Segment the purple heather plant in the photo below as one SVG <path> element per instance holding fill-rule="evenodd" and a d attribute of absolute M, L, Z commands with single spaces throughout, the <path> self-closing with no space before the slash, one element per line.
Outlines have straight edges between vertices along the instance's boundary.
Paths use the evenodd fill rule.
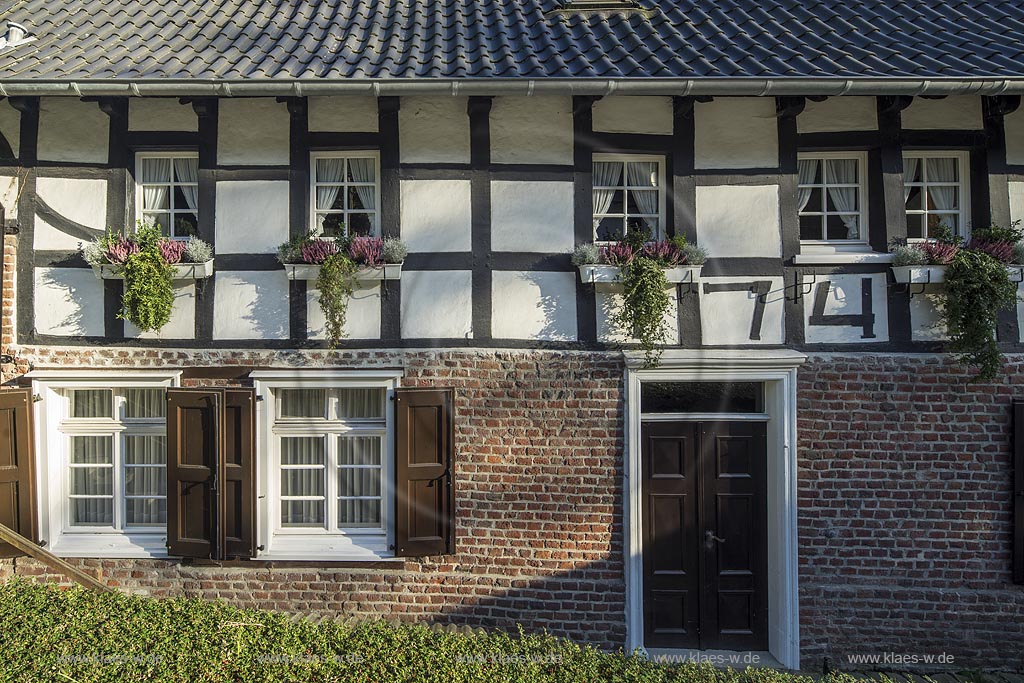
<path fill-rule="evenodd" d="M 1008 241 L 1002 240 L 987 240 L 975 239 L 970 242 L 969 248 L 978 251 L 988 254 L 1000 262 L 1008 264 L 1012 262 L 1013 256 L 1014 244 Z"/>
<path fill-rule="evenodd" d="M 184 241 L 165 239 L 160 240 L 159 245 L 160 252 L 164 259 L 169 264 L 176 264 L 181 262 L 187 246 Z"/>
<path fill-rule="evenodd" d="M 108 242 L 106 249 L 106 255 L 111 264 L 124 265 L 130 256 L 140 252 L 140 246 L 128 236 L 120 235 Z"/>
<path fill-rule="evenodd" d="M 635 255 L 632 247 L 622 242 L 619 242 L 608 246 L 602 247 L 601 252 L 602 260 L 609 265 L 624 266 L 632 262 Z"/>
<path fill-rule="evenodd" d="M 338 248 L 335 240 L 314 239 L 302 245 L 302 258 L 305 263 L 312 264 L 323 264 L 328 257 L 338 252 Z"/>
<path fill-rule="evenodd" d="M 356 236 L 351 241 L 349 248 L 349 255 L 356 263 L 370 267 L 379 267 L 384 264 L 383 253 L 383 241 L 380 237 L 360 236 Z"/>
<path fill-rule="evenodd" d="M 681 260 L 681 253 L 679 247 L 672 243 L 665 240 L 645 245 L 642 252 L 643 256 L 653 259 L 659 263 L 662 267 L 669 267 L 677 265 Z"/>
<path fill-rule="evenodd" d="M 925 254 L 930 265 L 947 265 L 951 263 L 959 250 L 959 246 L 955 244 L 940 241 L 930 240 L 921 244 L 920 248 Z"/>

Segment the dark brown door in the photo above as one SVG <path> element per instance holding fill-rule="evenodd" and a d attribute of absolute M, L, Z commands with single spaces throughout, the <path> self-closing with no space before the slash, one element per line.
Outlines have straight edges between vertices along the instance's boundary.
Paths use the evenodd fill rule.
<path fill-rule="evenodd" d="M 643 504 L 644 634 L 646 647 L 751 650 L 767 650 L 767 575 L 766 435 L 764 422 L 652 422 L 642 425 Z"/>

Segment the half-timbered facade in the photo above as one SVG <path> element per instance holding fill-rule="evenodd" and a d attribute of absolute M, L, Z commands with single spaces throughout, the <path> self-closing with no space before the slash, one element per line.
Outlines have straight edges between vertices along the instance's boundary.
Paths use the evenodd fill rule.
<path fill-rule="evenodd" d="M 1024 15 L 1009 3 L 959 3 L 948 20 L 911 2 L 801 9 L 798 3 L 624 3 L 484 2 L 467 11 L 442 3 L 224 3 L 147 5 L 24 2 L 10 12 L 0 65 L 0 202 L 4 211 L 2 370 L 8 391 L 0 393 L 0 521 L 121 586 L 157 595 L 193 594 L 288 610 L 511 628 L 516 622 L 608 647 L 759 652 L 788 667 L 848 666 L 847 654 L 911 650 L 955 655 L 957 665 L 1024 666 L 1024 525 L 1024 463 L 1011 438 L 1024 350 L 1024 303 L 1002 318 L 997 339 L 1009 362 L 1000 381 L 980 385 L 947 355 L 934 286 L 896 283 L 889 246 L 947 225 L 966 238 L 973 227 L 1024 220 Z M 671 341 L 657 368 L 648 368 L 611 320 L 621 289 L 585 279 L 569 259 L 576 245 L 617 239 L 638 224 L 663 237 L 681 235 L 709 252 L 698 278 L 671 286 Z M 201 237 L 214 247 L 212 274 L 176 279 L 174 313 L 160 333 L 142 333 L 119 317 L 123 280 L 101 277 L 83 259 L 80 246 L 108 229 L 130 229 L 140 220 L 160 221 L 171 238 Z M 291 277 L 275 256 L 279 244 L 311 230 L 399 237 L 409 248 L 398 278 L 360 282 L 351 299 L 343 341 L 328 349 L 314 280 Z M 43 573 L 31 560 L 2 564 L 6 575 Z"/>

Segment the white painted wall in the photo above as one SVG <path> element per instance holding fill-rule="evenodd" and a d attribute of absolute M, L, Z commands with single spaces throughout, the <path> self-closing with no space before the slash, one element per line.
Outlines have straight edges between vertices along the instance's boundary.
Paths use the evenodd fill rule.
<path fill-rule="evenodd" d="M 378 132 L 378 111 L 376 98 L 369 96 L 317 96 L 308 98 L 308 112 L 309 130 L 316 132 Z"/>
<path fill-rule="evenodd" d="M 83 179 L 39 177 L 36 182 L 36 193 L 38 198 L 46 202 L 52 209 L 65 218 L 88 227 L 101 231 L 107 229 L 107 181 L 100 179 Z M 74 250 L 78 248 L 82 240 L 59 231 L 37 215 L 34 219 L 34 230 L 33 245 L 35 249 L 52 250 Z M 108 226 L 117 229 L 123 226 Z"/>
<path fill-rule="evenodd" d="M 805 109 L 797 118 L 798 133 L 858 131 L 878 130 L 877 106 L 875 97 L 831 97 L 821 102 L 806 101 Z"/>
<path fill-rule="evenodd" d="M 785 340 L 784 331 L 784 315 L 785 293 L 782 277 L 746 276 L 732 277 L 702 277 L 700 287 L 700 306 L 702 342 L 707 345 L 783 344 Z M 770 291 L 764 298 L 764 306 L 759 340 L 750 340 L 751 327 L 758 297 L 749 290 L 705 293 L 703 284 L 741 284 L 751 287 L 756 280 L 770 281 Z"/>
<path fill-rule="evenodd" d="M 20 112 L 7 103 L 5 103 L 0 106 L 0 131 L 10 146 L 15 156 L 18 157 L 20 153 Z"/>
<path fill-rule="evenodd" d="M 401 333 L 403 338 L 443 339 L 448 338 L 472 338 L 472 273 L 468 271 L 403 271 L 401 305 Z"/>
<path fill-rule="evenodd" d="M 471 183 L 467 180 L 402 180 L 400 184 L 401 192 L 401 233 L 411 252 L 465 252 L 471 250 Z"/>
<path fill-rule="evenodd" d="M 467 98 L 446 96 L 436 97 L 416 97 L 401 97 L 399 116 L 400 140 L 400 162 L 405 163 L 468 163 L 470 159 L 470 137 Z"/>
<path fill-rule="evenodd" d="M 912 341 L 944 341 L 948 339 L 948 332 L 941 316 L 945 297 L 938 293 L 930 293 L 919 294 L 915 292 L 914 297 L 910 299 L 910 309 Z"/>
<path fill-rule="evenodd" d="M 222 98 L 219 104 L 218 129 L 218 164 L 223 165 L 289 165 L 289 152 L 290 116 L 285 105 L 272 98 Z"/>
<path fill-rule="evenodd" d="M 748 97 L 744 98 L 720 97 L 709 103 L 696 103 L 695 108 L 695 168 L 702 169 L 772 168 L 778 167 L 778 133 L 774 97 Z"/>
<path fill-rule="evenodd" d="M 609 96 L 598 100 L 592 107 L 592 123 L 594 131 L 605 132 L 653 134 L 669 135 L 673 134 L 673 109 L 671 97 L 636 96 Z"/>
<path fill-rule="evenodd" d="M 804 319 L 806 343 L 850 343 L 859 344 L 882 343 L 888 341 L 887 273 L 875 274 L 840 274 L 814 277 L 810 275 L 804 275 L 803 281 L 811 291 L 803 296 Z M 872 302 L 874 316 L 874 338 L 863 338 L 863 326 L 832 326 L 810 325 L 809 320 L 814 308 L 814 298 L 818 284 L 825 282 L 832 282 L 826 302 L 824 315 L 862 314 L 861 281 L 865 278 L 871 279 Z"/>
<path fill-rule="evenodd" d="M 984 128 L 981 98 L 976 96 L 953 96 L 938 100 L 926 99 L 920 97 L 914 98 L 913 103 L 902 112 L 902 128 L 910 130 L 926 130 L 930 129 L 949 130 L 958 129 L 979 130 Z"/>
<path fill-rule="evenodd" d="M 494 97 L 490 114 L 490 134 L 492 163 L 543 164 L 573 164 L 573 137 L 572 102 L 571 97 L 535 96 L 531 97 Z"/>
<path fill-rule="evenodd" d="M 381 283 L 359 283 L 362 285 L 355 289 L 350 300 L 343 329 L 346 339 L 379 339 L 381 335 Z M 307 322 L 310 339 L 325 339 L 325 318 L 319 302 L 320 291 L 315 287 L 315 281 L 310 281 L 307 290 Z"/>
<path fill-rule="evenodd" d="M 104 332 L 104 301 L 102 281 L 96 278 L 92 270 L 84 268 L 60 268 L 43 267 L 34 269 L 35 329 L 37 334 L 64 336 L 102 336 Z"/>
<path fill-rule="evenodd" d="M 1024 106 L 1016 111 L 1004 117 L 1004 127 L 1006 144 L 1007 162 L 1010 164 L 1020 165 L 1024 164 Z"/>
<path fill-rule="evenodd" d="M 129 110 L 128 127 L 130 131 L 198 131 L 198 117 L 190 104 L 181 104 L 177 98 L 130 98 L 128 102 Z"/>
<path fill-rule="evenodd" d="M 39 134 L 38 139 L 38 156 L 39 160 L 103 164 L 107 162 L 110 118 L 93 102 L 83 102 L 77 98 L 43 97 L 40 102 Z"/>
<path fill-rule="evenodd" d="M 1011 221 L 1024 221 L 1024 182 L 1008 182 L 1009 189 L 1010 207 Z"/>
<path fill-rule="evenodd" d="M 279 245 L 289 238 L 289 183 L 285 181 L 221 181 L 217 183 L 216 210 L 215 249 L 217 253 L 275 253 Z"/>
<path fill-rule="evenodd" d="M 4 215 L 6 219 L 16 219 L 18 215 L 18 204 L 20 183 L 18 177 L 14 176 L 0 176 L 0 205 L 2 205 L 4 210 Z"/>
<path fill-rule="evenodd" d="M 491 215 L 492 247 L 493 251 L 510 251 L 548 253 L 570 253 L 574 247 L 574 223 L 573 182 L 529 181 L 491 181 Z"/>
<path fill-rule="evenodd" d="M 289 288 L 287 278 L 283 270 L 266 271 L 220 271 L 215 273 L 216 283 L 215 291 L 213 335 L 215 339 L 286 339 L 289 335 Z"/>
<path fill-rule="evenodd" d="M 170 322 L 157 332 L 140 332 L 131 322 L 125 321 L 124 326 L 125 336 L 129 338 L 152 339 L 193 339 L 195 335 L 195 311 L 196 289 L 194 282 L 177 282 L 174 291 L 174 302 Z"/>
<path fill-rule="evenodd" d="M 779 189 L 778 185 L 754 186 L 700 186 L 696 188 L 696 217 L 697 243 L 715 257 L 781 257 L 781 230 L 779 200 Z"/>
<path fill-rule="evenodd" d="M 597 337 L 599 341 L 607 343 L 622 344 L 638 343 L 623 328 L 614 324 L 615 311 L 619 310 L 622 305 L 621 285 L 599 285 L 595 288 L 597 311 Z M 667 291 L 670 299 L 670 305 L 664 317 L 668 332 L 667 344 L 678 344 L 679 333 L 678 322 L 678 305 L 675 286 L 671 286 Z"/>
<path fill-rule="evenodd" d="M 493 271 L 492 276 L 492 337 L 499 339 L 519 339 L 573 341 L 577 338 L 576 311 L 576 274 L 560 272 L 518 271 Z"/>

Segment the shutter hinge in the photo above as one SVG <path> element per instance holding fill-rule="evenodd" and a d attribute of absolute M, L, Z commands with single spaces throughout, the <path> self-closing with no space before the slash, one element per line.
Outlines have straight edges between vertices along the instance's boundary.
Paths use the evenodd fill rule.
<path fill-rule="evenodd" d="M 32 401 L 35 403 L 43 401 L 43 400 L 42 396 L 38 394 L 34 394 L 32 397 Z"/>
<path fill-rule="evenodd" d="M 11 354 L 0 354 L 0 364 L 11 364 L 15 362 L 15 357 Z"/>
<path fill-rule="evenodd" d="M 257 551 L 261 552 L 265 550 L 265 545 L 261 545 L 263 544 L 259 545 L 256 548 Z"/>
<path fill-rule="evenodd" d="M 263 402 L 264 400 L 264 396 L 260 395 L 256 395 L 255 400 L 257 402 Z"/>
<path fill-rule="evenodd" d="M 40 539 L 36 544 L 38 546 L 42 548 L 46 547 L 48 542 L 44 539 Z"/>

